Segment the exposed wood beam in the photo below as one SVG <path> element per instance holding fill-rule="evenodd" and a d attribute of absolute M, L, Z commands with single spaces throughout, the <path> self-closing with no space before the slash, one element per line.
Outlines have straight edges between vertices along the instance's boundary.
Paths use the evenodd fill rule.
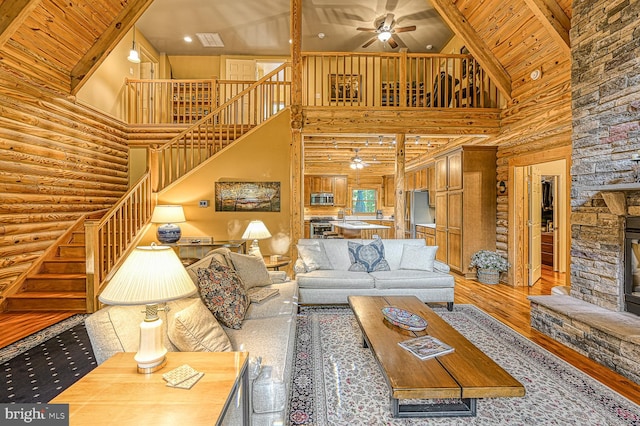
<path fill-rule="evenodd" d="M 7 41 L 11 38 L 16 31 L 35 8 L 39 5 L 41 0 L 5 0 L 0 5 L 0 47 L 4 46 Z"/>
<path fill-rule="evenodd" d="M 478 35 L 475 30 L 456 6 L 449 0 L 430 0 L 433 7 L 440 15 L 454 33 L 464 41 L 466 46 L 474 57 L 488 74 L 505 97 L 512 100 L 512 85 L 511 78 L 499 61 L 494 55 L 486 44 Z"/>
<path fill-rule="evenodd" d="M 118 15 L 112 24 L 96 41 L 93 45 L 78 62 L 71 72 L 71 94 L 75 95 L 82 86 L 115 47 L 153 1 L 154 0 L 130 0 Z"/>
<path fill-rule="evenodd" d="M 570 20 L 555 0 L 524 0 L 527 5 L 542 24 L 546 28 L 566 55 L 570 55 L 570 37 L 569 32 L 571 24 Z"/>

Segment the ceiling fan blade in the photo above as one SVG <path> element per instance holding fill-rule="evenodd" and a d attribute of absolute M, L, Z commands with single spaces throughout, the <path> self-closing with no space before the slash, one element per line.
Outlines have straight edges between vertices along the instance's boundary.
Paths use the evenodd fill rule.
<path fill-rule="evenodd" d="M 398 47 L 398 45 L 394 39 L 393 38 L 389 38 L 388 42 L 390 46 L 394 49 Z"/>
<path fill-rule="evenodd" d="M 417 27 L 415 25 L 411 25 L 413 26 L 399 27 L 394 28 L 394 32 L 397 33 L 407 32 L 411 31 L 415 31 Z"/>
<path fill-rule="evenodd" d="M 370 28 L 358 27 L 355 29 L 359 31 L 372 32 L 377 32 L 377 29 L 373 28 Z"/>
<path fill-rule="evenodd" d="M 370 46 L 371 44 L 377 40 L 377 37 L 374 37 L 372 38 L 363 45 L 362 48 L 366 48 Z"/>
<path fill-rule="evenodd" d="M 386 5 L 386 10 L 390 10 L 392 11 L 396 9 L 398 2 L 398 0 L 387 0 Z"/>
<path fill-rule="evenodd" d="M 388 13 L 383 23 L 382 28 L 387 29 L 387 30 L 392 28 L 391 27 L 392 23 L 393 23 L 394 15 L 393 13 Z"/>

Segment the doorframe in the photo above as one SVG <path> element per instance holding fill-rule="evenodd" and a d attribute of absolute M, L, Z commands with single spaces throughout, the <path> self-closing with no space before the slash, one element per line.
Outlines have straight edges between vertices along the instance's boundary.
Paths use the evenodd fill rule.
<path fill-rule="evenodd" d="M 556 148 L 544 151 L 516 156 L 508 159 L 508 188 L 512 188 L 508 192 L 508 260 L 512 266 L 508 272 L 508 281 L 515 287 L 525 287 L 529 284 L 526 266 L 528 259 L 528 251 L 523 250 L 520 229 L 522 225 L 518 219 L 519 213 L 516 209 L 516 195 L 517 191 L 513 190 L 517 180 L 515 176 L 515 168 L 529 166 L 559 160 L 565 160 L 565 173 L 566 179 L 565 188 L 566 212 L 567 216 L 565 229 L 561 231 L 565 239 L 567 252 L 565 257 L 566 285 L 570 286 L 570 249 L 571 245 L 570 218 L 571 211 L 570 206 L 571 183 L 570 176 L 572 146 L 568 146 Z"/>

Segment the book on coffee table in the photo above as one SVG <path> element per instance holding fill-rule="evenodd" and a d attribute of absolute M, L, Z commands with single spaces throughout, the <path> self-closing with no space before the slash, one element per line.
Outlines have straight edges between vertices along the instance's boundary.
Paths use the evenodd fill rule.
<path fill-rule="evenodd" d="M 279 290 L 278 289 L 258 287 L 254 287 L 247 290 L 247 295 L 249 296 L 251 303 L 259 303 L 270 298 L 275 296 L 279 294 Z"/>
<path fill-rule="evenodd" d="M 453 352 L 454 348 L 431 336 L 426 335 L 399 342 L 398 344 L 419 358 L 423 360 Z"/>

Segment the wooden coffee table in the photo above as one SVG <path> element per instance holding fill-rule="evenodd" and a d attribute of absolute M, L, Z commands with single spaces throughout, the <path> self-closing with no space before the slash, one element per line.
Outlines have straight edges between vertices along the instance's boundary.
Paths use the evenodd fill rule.
<path fill-rule="evenodd" d="M 348 300 L 363 333 L 364 345 L 369 347 L 381 368 L 391 392 L 391 404 L 394 417 L 421 417 L 476 416 L 476 398 L 519 397 L 526 395 L 524 386 L 465 338 L 425 304 L 413 296 L 350 296 Z M 421 360 L 397 344 L 401 341 L 426 334 L 430 335 L 453 347 L 455 352 L 425 360 Z M 427 330 L 416 332 L 407 331 L 391 324 L 383 317 L 381 309 L 386 306 L 395 306 L 417 314 L 428 322 Z M 456 399 L 442 403 L 416 403 L 400 404 L 399 399 Z"/>

